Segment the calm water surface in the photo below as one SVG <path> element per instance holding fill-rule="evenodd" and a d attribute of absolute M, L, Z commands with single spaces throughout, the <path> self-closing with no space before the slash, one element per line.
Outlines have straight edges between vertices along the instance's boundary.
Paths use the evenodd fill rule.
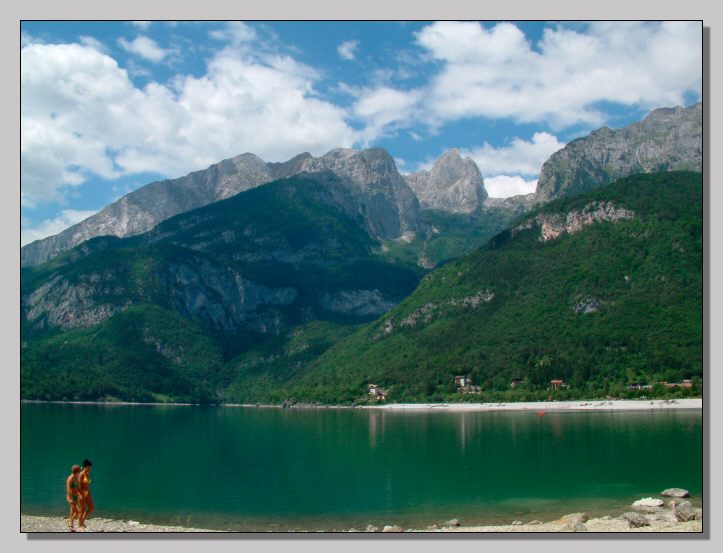
<path fill-rule="evenodd" d="M 93 461 L 92 488 L 98 516 L 233 530 L 344 529 L 388 524 L 421 527 L 458 517 L 465 525 L 543 519 L 582 509 L 592 515 L 622 513 L 635 500 L 674 486 L 688 488 L 698 504 L 702 490 L 702 418 L 699 411 L 550 413 L 543 417 L 526 412 L 489 413 L 391 412 L 340 409 L 312 410 L 215 407 L 23 404 L 21 408 L 21 509 L 24 514 L 66 514 L 64 486 L 71 465 L 87 457 Z"/>

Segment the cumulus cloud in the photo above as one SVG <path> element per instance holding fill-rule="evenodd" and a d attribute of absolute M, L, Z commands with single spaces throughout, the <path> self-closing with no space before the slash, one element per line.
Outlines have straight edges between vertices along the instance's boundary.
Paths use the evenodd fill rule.
<path fill-rule="evenodd" d="M 355 40 L 350 40 L 341 43 L 337 48 L 337 52 L 339 56 L 343 59 L 348 60 L 355 60 L 355 53 L 359 45 L 359 42 Z"/>
<path fill-rule="evenodd" d="M 494 147 L 486 142 L 480 147 L 462 150 L 463 154 L 472 158 L 478 166 L 482 175 L 513 174 L 530 176 L 539 174 L 542 164 L 555 152 L 564 147 L 564 143 L 560 142 L 554 135 L 546 132 L 538 132 L 533 134 L 532 140 L 528 141 L 518 137 L 514 138 L 508 146 Z"/>
<path fill-rule="evenodd" d="M 383 86 L 376 88 L 362 91 L 353 106 L 353 113 L 359 119 L 364 121 L 364 128 L 361 134 L 361 139 L 365 144 L 398 127 L 413 124 L 416 119 L 416 111 L 421 95 L 420 90 L 402 91 Z"/>
<path fill-rule="evenodd" d="M 522 177 L 518 175 L 511 176 L 507 175 L 499 175 L 484 179 L 484 186 L 489 196 L 495 198 L 504 198 L 519 195 L 525 195 L 535 192 L 537 183 L 537 179 L 531 180 L 526 180 Z"/>
<path fill-rule="evenodd" d="M 70 226 L 80 222 L 98 212 L 94 210 L 88 211 L 67 209 L 62 211 L 57 217 L 45 220 L 35 227 L 26 227 L 21 229 L 21 245 L 23 246 L 33 241 L 57 234 Z"/>
<path fill-rule="evenodd" d="M 206 73 L 201 76 L 181 75 L 168 85 L 151 82 L 142 88 L 135 87 L 127 73 L 113 58 L 91 47 L 78 44 L 30 44 L 21 49 L 21 199 L 24 206 L 61 199 L 66 188 L 81 184 L 92 174 L 108 179 L 133 173 L 153 172 L 170 177 L 203 168 L 217 161 L 246 151 L 253 152 L 270 161 L 280 161 L 305 150 L 318 155 L 335 147 L 349 147 L 356 141 L 356 132 L 347 125 L 344 110 L 314 95 L 314 70 L 285 56 L 273 56 L 262 59 L 229 49 L 222 50 L 209 60 Z"/>
<path fill-rule="evenodd" d="M 563 27 L 546 28 L 540 41 L 535 45 L 531 44 L 520 29 L 510 23 L 500 23 L 488 28 L 476 22 L 446 22 L 429 24 L 416 34 L 417 42 L 431 58 L 444 64 L 441 71 L 434 77 L 425 96 L 425 111 L 436 124 L 467 117 L 512 118 L 519 122 L 545 122 L 560 128 L 577 123 L 600 125 L 605 118 L 599 107 L 599 102 L 612 102 L 649 108 L 683 104 L 686 92 L 701 92 L 701 27 L 697 22 L 615 22 L 591 24 L 584 32 Z"/>
<path fill-rule="evenodd" d="M 209 36 L 215 40 L 224 41 L 234 45 L 238 45 L 250 42 L 256 39 L 256 34 L 255 30 L 244 22 L 227 22 L 223 28 L 219 30 L 214 30 L 209 33 Z"/>
<path fill-rule="evenodd" d="M 161 48 L 152 38 L 144 36 L 138 36 L 133 41 L 129 41 L 122 37 L 118 39 L 119 46 L 128 52 L 136 55 L 148 61 L 155 62 L 160 62 L 172 51 Z"/>

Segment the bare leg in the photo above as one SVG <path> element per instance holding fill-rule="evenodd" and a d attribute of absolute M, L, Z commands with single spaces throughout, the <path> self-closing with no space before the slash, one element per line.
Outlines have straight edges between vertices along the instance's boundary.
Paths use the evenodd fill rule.
<path fill-rule="evenodd" d="M 84 516 L 84 521 L 88 518 L 90 517 L 94 510 L 94 503 L 92 497 L 89 492 L 89 494 L 85 497 L 85 504 L 87 508 L 87 511 Z"/>
<path fill-rule="evenodd" d="M 78 514 L 78 529 L 85 529 L 85 509 L 86 509 L 84 500 L 79 500 L 77 504 Z"/>
<path fill-rule="evenodd" d="M 74 531 L 73 525 L 75 520 L 77 516 L 76 504 L 70 503 L 70 507 L 69 522 L 68 524 L 71 531 Z"/>

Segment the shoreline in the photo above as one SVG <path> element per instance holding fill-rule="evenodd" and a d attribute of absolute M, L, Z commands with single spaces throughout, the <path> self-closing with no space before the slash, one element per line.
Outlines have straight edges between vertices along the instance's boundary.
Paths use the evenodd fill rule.
<path fill-rule="evenodd" d="M 354 406 L 332 405 L 297 404 L 286 407 L 282 405 L 270 404 L 239 404 L 233 403 L 214 405 L 207 405 L 221 408 L 300 409 L 370 409 L 388 411 L 486 412 L 497 411 L 530 411 L 541 412 L 564 411 L 638 411 L 684 409 L 703 410 L 703 398 L 681 398 L 665 400 L 660 399 L 648 400 L 590 400 L 523 402 L 489 403 L 398 403 L 375 405 L 360 405 Z M 20 403 L 78 405 L 130 406 L 206 406 L 206 404 L 181 403 L 139 402 L 66 401 L 22 400 Z"/>
<path fill-rule="evenodd" d="M 403 528 L 397 526 L 375 527 L 370 526 L 366 529 L 281 531 L 239 531 L 221 530 L 143 523 L 137 521 L 100 518 L 88 519 L 86 532 L 73 532 L 79 535 L 87 533 L 211 533 L 270 534 L 311 534 L 322 533 L 345 534 L 430 533 L 584 533 L 617 533 L 640 532 L 665 533 L 672 532 L 703 533 L 702 520 L 678 521 L 671 509 L 662 507 L 651 511 L 636 511 L 648 524 L 644 526 L 634 526 L 622 515 L 615 517 L 608 515 L 589 519 L 584 513 L 573 513 L 552 521 L 543 522 L 536 520 L 526 522 L 514 521 L 510 524 L 496 525 L 462 526 L 458 521 L 450 521 L 439 526 L 433 525 L 423 529 Z M 25 515 L 21 515 L 20 533 L 60 533 L 71 534 L 67 525 L 67 517 Z"/>

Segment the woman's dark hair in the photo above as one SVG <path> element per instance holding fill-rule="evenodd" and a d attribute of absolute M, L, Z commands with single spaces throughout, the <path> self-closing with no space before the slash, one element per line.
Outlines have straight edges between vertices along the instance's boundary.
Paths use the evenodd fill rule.
<path fill-rule="evenodd" d="M 82 464 L 84 468 L 90 466 L 92 466 L 92 462 L 90 460 L 86 459 L 85 458 Z"/>

